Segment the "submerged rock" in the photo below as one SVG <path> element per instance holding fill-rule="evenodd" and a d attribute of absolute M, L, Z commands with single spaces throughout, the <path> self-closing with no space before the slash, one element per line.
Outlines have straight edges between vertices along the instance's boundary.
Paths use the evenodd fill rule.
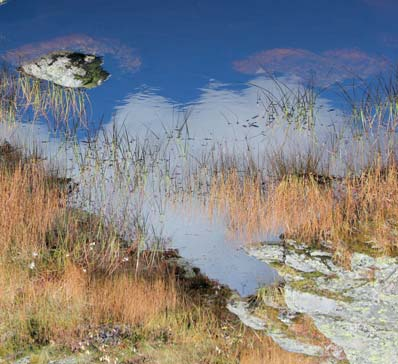
<path fill-rule="evenodd" d="M 19 70 L 30 76 L 40 79 L 52 82 L 61 86 L 73 88 L 93 88 L 100 85 L 104 81 L 108 79 L 109 75 L 102 67 L 103 62 L 102 58 L 95 55 L 64 51 L 59 51 L 48 54 L 30 62 L 21 65 Z"/>
<path fill-rule="evenodd" d="M 333 355 L 336 359 L 343 360 L 345 356 L 352 364 L 389 363 L 398 362 L 398 258 L 374 258 L 363 254 L 353 253 L 350 271 L 335 265 L 330 252 L 308 249 L 304 250 L 293 242 L 286 242 L 277 246 L 273 245 L 270 249 L 267 245 L 246 249 L 249 254 L 273 266 L 284 280 L 283 291 L 285 306 L 280 309 L 284 313 L 276 316 L 277 320 L 288 326 L 292 320 L 282 320 L 285 316 L 304 315 L 311 318 L 318 331 L 334 344 Z M 245 312 L 239 312 L 238 316 L 243 316 L 246 322 L 253 322 L 252 314 L 258 321 L 259 316 L 255 307 L 240 305 Z M 298 352 L 296 345 L 300 344 L 299 338 L 294 344 L 284 339 L 285 349 Z M 302 350 L 312 356 L 309 351 L 303 343 Z M 265 328 L 269 317 L 262 320 Z M 275 336 L 275 330 L 271 330 L 271 336 Z M 259 328 L 261 323 L 256 322 Z"/>

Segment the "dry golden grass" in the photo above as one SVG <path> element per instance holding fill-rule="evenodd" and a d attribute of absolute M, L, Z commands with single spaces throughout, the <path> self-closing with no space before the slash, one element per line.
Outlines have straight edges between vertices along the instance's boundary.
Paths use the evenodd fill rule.
<path fill-rule="evenodd" d="M 4 341 L 0 342 L 4 347 L 13 345 L 10 350 L 22 348 L 26 345 L 34 344 L 39 345 L 48 344 L 50 340 L 59 341 L 76 337 L 79 325 L 84 322 L 86 305 L 84 297 L 85 286 L 83 278 L 79 277 L 75 268 L 70 267 L 60 279 L 39 276 L 33 278 L 32 273 L 23 268 L 18 268 L 10 264 L 4 264 L 0 268 L 0 280 L 2 289 L 0 303 L 0 315 L 2 324 L 0 331 Z"/>
<path fill-rule="evenodd" d="M 374 248 L 384 254 L 395 254 L 398 247 L 398 167 L 394 161 L 386 167 L 375 166 L 354 177 L 349 176 L 341 180 L 336 180 L 329 183 L 321 183 L 314 177 L 289 175 L 274 183 L 268 183 L 265 187 L 262 178 L 258 176 L 240 176 L 233 170 L 228 173 L 213 178 L 208 203 L 210 213 L 218 212 L 226 215 L 231 234 L 237 234 L 251 242 L 258 236 L 266 234 L 280 234 L 309 243 L 327 239 L 333 243 L 335 250 L 369 249 L 369 241 Z"/>
<path fill-rule="evenodd" d="M 95 282 L 91 284 L 89 291 L 90 317 L 93 322 L 102 323 L 117 322 L 132 325 L 144 324 L 153 319 L 163 312 L 175 310 L 177 303 L 177 293 L 172 281 L 168 282 L 159 278 L 151 282 L 144 280 L 138 279 L 131 275 L 123 274 Z"/>
<path fill-rule="evenodd" d="M 72 344 L 85 331 L 85 327 L 96 327 L 103 324 L 145 325 L 167 310 L 173 311 L 177 302 L 175 290 L 159 279 L 153 283 L 137 280 L 132 276 L 123 275 L 100 282 L 90 283 L 87 274 L 77 267 L 69 265 L 61 278 L 55 279 L 49 277 L 31 278 L 28 272 L 14 270 L 10 271 L 10 265 L 0 268 L 0 319 L 2 323 L 0 330 L 2 336 L 13 332 L 17 334 L 14 338 L 15 344 L 21 347 L 25 344 L 32 344 L 43 345 L 52 341 L 65 345 Z"/>
<path fill-rule="evenodd" d="M 173 281 L 160 272 L 150 279 L 137 277 L 136 263 L 129 261 L 111 270 L 102 269 L 105 264 L 111 265 L 115 260 L 124 258 L 119 249 L 111 248 L 118 243 L 114 233 L 104 234 L 104 225 L 100 218 L 85 219 L 83 223 L 77 224 L 78 214 L 71 213 L 66 206 L 66 196 L 37 161 L 25 161 L 8 168 L 0 163 L 0 202 L 2 206 L 0 214 L 0 349 L 12 346 L 10 350 L 32 344 L 43 345 L 52 341 L 65 343 L 79 337 L 86 327 L 110 323 L 145 325 L 167 310 L 173 310 L 177 304 L 177 292 Z M 94 237 L 98 241 L 93 245 Z M 102 267 L 97 270 L 94 265 Z"/>
<path fill-rule="evenodd" d="M 221 323 L 214 314 L 198 307 L 187 306 L 185 310 L 181 310 L 176 314 L 169 317 L 163 322 L 159 321 L 153 324 L 157 326 L 166 327 L 173 344 L 149 349 L 150 358 L 156 363 L 193 363 L 252 364 L 314 364 L 320 362 L 319 358 L 313 358 L 303 355 L 284 351 L 271 339 L 260 332 L 255 332 L 249 329 L 242 327 L 238 329 L 229 323 Z"/>
<path fill-rule="evenodd" d="M 292 353 L 287 352 L 280 348 L 272 339 L 268 338 L 258 338 L 252 342 L 243 352 L 240 360 L 240 364 L 314 364 L 319 363 L 320 360 L 316 358 L 310 358 L 303 355 Z"/>
<path fill-rule="evenodd" d="M 0 174 L 0 203 L 2 207 L 0 211 L 0 248 L 3 255 L 12 250 L 17 249 L 19 255 L 28 253 L 39 252 L 44 246 L 46 232 L 63 209 L 65 205 L 65 200 L 60 191 L 54 188 L 49 188 L 46 178 L 44 169 L 40 165 L 32 164 L 21 165 L 17 166 L 15 170 L 5 170 L 3 167 Z"/>

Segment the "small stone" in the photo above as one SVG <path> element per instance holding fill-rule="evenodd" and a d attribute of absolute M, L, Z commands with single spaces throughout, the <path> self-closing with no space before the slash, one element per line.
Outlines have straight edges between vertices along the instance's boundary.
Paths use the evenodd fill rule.
<path fill-rule="evenodd" d="M 287 309 L 281 309 L 279 313 L 278 318 L 280 321 L 288 325 L 292 324 L 292 323 L 297 317 L 298 313 Z"/>
<path fill-rule="evenodd" d="M 316 272 L 316 269 L 306 262 L 305 256 L 293 253 L 286 256 L 285 264 L 298 271 L 306 273 L 311 273 Z"/>
<path fill-rule="evenodd" d="M 358 253 L 354 253 L 352 256 L 351 261 L 351 268 L 353 271 L 361 269 L 374 267 L 375 263 L 376 263 L 375 259 L 367 255 Z"/>

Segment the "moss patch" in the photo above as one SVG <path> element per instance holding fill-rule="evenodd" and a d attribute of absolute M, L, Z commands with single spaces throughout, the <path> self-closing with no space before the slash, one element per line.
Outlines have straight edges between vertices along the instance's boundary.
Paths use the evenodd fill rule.
<path fill-rule="evenodd" d="M 107 79 L 109 78 L 110 74 L 102 68 L 103 60 L 101 57 L 89 55 L 88 57 L 83 54 L 77 53 L 72 53 L 69 57 L 75 64 L 75 62 L 82 68 L 87 72 L 84 76 L 80 76 L 76 75 L 76 78 L 82 80 L 83 84 L 83 87 L 88 88 L 93 88 L 97 86 Z M 94 60 L 87 62 L 87 58 L 91 58 Z"/>

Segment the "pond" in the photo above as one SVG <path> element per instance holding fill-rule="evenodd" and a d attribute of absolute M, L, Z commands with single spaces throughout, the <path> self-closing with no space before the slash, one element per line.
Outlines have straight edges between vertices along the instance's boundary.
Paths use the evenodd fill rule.
<path fill-rule="evenodd" d="M 341 129 L 347 113 L 336 93 L 356 76 L 362 80 L 370 79 L 391 68 L 398 54 L 398 27 L 395 17 L 398 6 L 394 0 L 317 1 L 313 0 L 292 1 L 284 0 L 212 1 L 180 0 L 166 1 L 85 0 L 54 1 L 0 0 L 0 57 L 10 67 L 17 67 L 52 52 L 71 51 L 103 57 L 103 67 L 111 76 L 102 76 L 101 85 L 87 91 L 90 99 L 89 125 L 78 131 L 78 148 L 82 154 L 87 153 L 87 132 L 94 135 L 100 126 L 110 133 L 116 128 L 129 140 L 142 140 L 168 167 L 167 178 L 184 175 L 184 169 L 211 164 L 211 154 L 254 156 L 261 167 L 269 150 L 282 146 L 295 152 L 308 146 L 309 124 L 313 126 L 310 136 L 324 149 L 332 136 L 352 137 L 351 131 Z M 210 216 L 200 202 L 196 201 L 188 214 L 185 206 L 176 204 L 165 210 L 164 195 L 158 196 L 154 186 L 164 177 L 157 161 L 156 173 L 149 177 L 153 182 L 140 205 L 146 212 L 146 222 L 157 235 L 161 234 L 187 259 L 211 277 L 245 295 L 252 294 L 258 286 L 271 283 L 275 278 L 274 270 L 246 255 L 242 248 L 247 241 L 243 238 L 229 235 L 225 216 Z M 40 119 L 31 127 L 28 120 L 22 120 L 17 129 L 2 128 L 2 136 L 31 143 L 37 140 L 44 151 L 68 167 L 72 176 L 83 181 L 82 172 L 73 162 L 73 146 L 65 147 L 58 134 L 51 134 L 45 121 Z M 126 195 L 116 198 L 111 192 L 117 194 L 113 165 L 101 175 L 110 178 L 102 188 L 107 193 L 95 202 L 98 209 L 116 200 L 126 200 Z M 276 240 L 278 235 L 260 235 L 257 240 Z M 305 116 L 296 106 L 304 102 Z M 137 163 L 125 169 L 133 174 Z M 98 140 L 109 148 L 105 137 Z M 304 92 L 304 85 L 311 85 L 310 91 Z"/>

